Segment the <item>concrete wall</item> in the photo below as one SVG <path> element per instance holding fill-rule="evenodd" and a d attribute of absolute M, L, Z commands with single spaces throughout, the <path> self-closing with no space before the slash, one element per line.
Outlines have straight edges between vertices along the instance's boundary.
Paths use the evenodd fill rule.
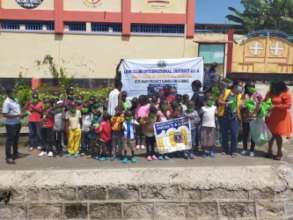
<path fill-rule="evenodd" d="M 118 35 L 111 36 L 87 34 L 66 34 L 62 36 L 56 36 L 52 34 L 34 33 L 24 33 L 2 32 L 0 35 L 0 46 L 1 50 L 0 57 L 0 78 L 13 77 L 18 77 L 19 73 L 26 77 L 50 78 L 51 76 L 48 70 L 47 66 L 37 64 L 38 59 L 40 62 L 47 54 L 53 56 L 57 64 L 65 68 L 68 75 L 72 75 L 76 78 L 114 78 L 116 66 L 122 58 L 169 58 L 192 57 L 197 56 L 197 48 L 196 43 L 183 37 L 157 36 L 133 36 L 127 40 Z"/>
<path fill-rule="evenodd" d="M 113 169 L 56 171 L 52 170 L 34 171 L 1 171 L 0 178 L 0 196 L 5 200 L 11 192 L 10 199 L 6 205 L 2 202 L 0 206 L 0 219 L 92 219 L 163 220 L 255 220 L 289 220 L 293 218 L 293 168 L 283 165 L 279 167 L 262 166 L 246 167 L 197 167 L 151 168 Z"/>
<path fill-rule="evenodd" d="M 131 0 L 131 11 L 134 12 L 154 13 L 160 12 L 167 13 L 174 13 L 185 14 L 186 12 L 187 0 L 179 0 L 181 1 L 176 0 L 158 1 L 157 2 L 153 1 L 152 2 L 154 3 L 149 3 L 152 1 L 142 0 Z M 161 2 L 166 2 L 164 3 Z"/>
<path fill-rule="evenodd" d="M 64 0 L 64 10 L 68 10 L 69 11 L 73 10 L 84 11 L 99 11 L 116 12 L 120 12 L 121 10 L 121 1 L 117 0 L 112 0 L 100 1 L 100 2 L 96 4 L 92 4 L 93 1 L 89 0 Z"/>

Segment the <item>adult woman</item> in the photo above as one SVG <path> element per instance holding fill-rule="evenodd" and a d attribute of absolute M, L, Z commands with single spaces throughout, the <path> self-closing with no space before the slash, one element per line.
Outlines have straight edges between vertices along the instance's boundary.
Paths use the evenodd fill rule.
<path fill-rule="evenodd" d="M 267 117 L 266 122 L 269 128 L 273 135 L 273 136 L 269 143 L 268 154 L 267 156 L 275 159 L 280 161 L 283 155 L 282 150 L 282 136 L 289 138 L 292 132 L 292 122 L 290 110 L 292 103 L 292 99 L 289 91 L 286 85 L 283 81 L 279 82 L 271 82 L 270 90 L 266 96 L 266 99 L 272 99 L 273 107 L 269 116 Z M 273 157 L 273 152 L 272 150 L 275 139 L 278 147 L 277 155 Z"/>

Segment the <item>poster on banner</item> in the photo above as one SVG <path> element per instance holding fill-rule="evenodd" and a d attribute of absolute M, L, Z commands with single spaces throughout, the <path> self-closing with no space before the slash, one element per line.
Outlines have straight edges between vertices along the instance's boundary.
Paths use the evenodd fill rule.
<path fill-rule="evenodd" d="M 169 120 L 165 122 L 159 122 L 154 124 L 155 135 L 156 139 L 157 147 L 160 154 L 170 153 L 173 152 L 187 150 L 191 149 L 192 143 L 190 125 L 189 121 L 187 117 L 183 117 L 177 119 Z"/>
<path fill-rule="evenodd" d="M 141 95 L 158 95 L 162 91 L 167 88 L 175 88 L 178 94 L 187 94 L 191 96 L 193 94 L 191 85 L 194 80 L 198 80 L 203 82 L 204 76 L 204 65 L 203 60 L 200 56 L 196 58 L 165 59 L 126 59 L 122 62 L 120 67 L 122 83 L 123 83 L 123 90 L 127 92 L 129 97 L 133 97 Z"/>

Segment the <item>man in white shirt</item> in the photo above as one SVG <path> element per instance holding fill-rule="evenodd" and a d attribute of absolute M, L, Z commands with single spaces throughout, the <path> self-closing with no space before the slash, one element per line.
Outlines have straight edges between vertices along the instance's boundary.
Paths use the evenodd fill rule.
<path fill-rule="evenodd" d="M 122 88 L 122 84 L 121 81 L 117 81 L 119 80 L 115 81 L 115 88 L 110 92 L 108 100 L 108 107 L 107 112 L 112 116 L 116 115 L 115 114 L 115 110 L 116 108 L 119 104 L 119 100 L 120 92 Z"/>
<path fill-rule="evenodd" d="M 6 153 L 6 160 L 7 164 L 15 164 L 15 160 L 18 156 L 18 145 L 19 133 L 21 128 L 21 124 L 20 119 L 25 116 L 21 113 L 21 108 L 15 97 L 14 91 L 10 89 L 6 90 L 7 97 L 4 102 L 2 108 L 2 113 L 5 118 L 6 118 L 5 122 L 6 132 L 7 133 L 6 138 L 6 145 L 5 149 Z"/>

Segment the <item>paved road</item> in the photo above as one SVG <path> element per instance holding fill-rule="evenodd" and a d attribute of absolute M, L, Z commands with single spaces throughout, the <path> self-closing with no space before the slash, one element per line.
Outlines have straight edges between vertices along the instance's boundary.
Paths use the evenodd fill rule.
<path fill-rule="evenodd" d="M 169 161 L 154 161 L 148 162 L 142 155 L 137 157 L 139 161 L 135 164 L 129 164 L 125 165 L 118 161 L 110 162 L 112 161 L 97 161 L 93 159 L 88 159 L 87 157 L 73 158 L 64 158 L 57 157 L 51 158 L 38 156 L 39 151 L 29 151 L 26 147 L 22 146 L 20 147 L 20 151 L 23 155 L 23 157 L 17 160 L 15 165 L 6 165 L 4 158 L 4 146 L 0 147 L 0 170 L 37 170 L 60 169 L 89 169 L 104 168 L 108 169 L 113 168 L 122 168 L 145 167 L 179 167 L 202 166 L 210 166 L 214 167 L 223 166 L 257 166 L 268 165 L 277 166 L 283 163 L 287 163 L 293 165 L 293 145 L 288 143 L 285 147 L 285 155 L 284 160 L 280 162 L 269 159 L 263 157 L 264 153 L 265 147 L 258 148 L 255 158 L 239 156 L 232 158 L 229 156 L 218 153 L 215 158 L 205 158 L 198 156 L 195 160 L 173 159 Z"/>

